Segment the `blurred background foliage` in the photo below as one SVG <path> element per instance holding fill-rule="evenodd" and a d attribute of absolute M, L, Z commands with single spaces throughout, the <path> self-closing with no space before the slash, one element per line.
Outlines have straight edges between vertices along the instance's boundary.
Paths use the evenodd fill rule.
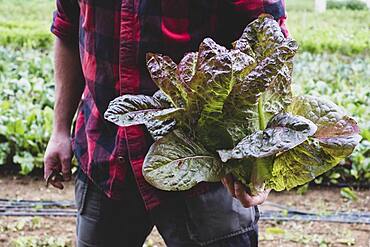
<path fill-rule="evenodd" d="M 294 87 L 297 93 L 306 93 L 327 97 L 347 110 L 360 123 L 363 140 L 352 156 L 332 170 L 315 180 L 319 184 L 331 184 L 370 185 L 370 107 L 370 89 L 369 85 L 370 67 L 369 49 L 370 45 L 370 11 L 361 0 L 327 0 L 327 12 L 319 13 L 314 12 L 314 0 L 286 0 L 288 13 L 288 27 L 291 34 L 300 44 L 300 51 L 295 60 Z M 53 37 L 49 31 L 55 0 L 0 0 L 0 88 L 1 92 L 0 97 L 0 164 L 7 169 L 14 169 L 24 175 L 42 166 L 42 157 L 51 131 L 53 110 L 52 112 L 54 87 L 52 61 L 52 49 Z"/>

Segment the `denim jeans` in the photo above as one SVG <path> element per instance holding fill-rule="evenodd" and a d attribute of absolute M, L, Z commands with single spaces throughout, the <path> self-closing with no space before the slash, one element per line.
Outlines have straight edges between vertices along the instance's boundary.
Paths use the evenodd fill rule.
<path fill-rule="evenodd" d="M 127 177 L 125 199 L 121 201 L 109 199 L 97 186 L 87 179 L 76 179 L 75 192 L 76 203 L 78 210 L 76 231 L 77 235 L 77 247 L 97 246 L 102 247 L 113 247 L 124 246 L 131 247 L 142 246 L 146 238 L 150 233 L 155 225 L 168 247 L 196 247 L 200 246 L 217 247 L 253 247 L 258 246 L 258 231 L 257 222 L 259 217 L 258 208 L 244 208 L 237 199 L 232 198 L 222 185 L 204 194 L 190 198 L 175 197 L 169 202 L 165 203 L 150 211 L 146 210 L 131 172 Z"/>

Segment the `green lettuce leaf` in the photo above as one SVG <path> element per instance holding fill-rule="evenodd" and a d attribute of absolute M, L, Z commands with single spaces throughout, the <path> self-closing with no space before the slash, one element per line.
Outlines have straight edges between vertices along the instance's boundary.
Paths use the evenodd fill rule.
<path fill-rule="evenodd" d="M 179 130 L 175 130 L 154 143 L 151 147 L 144 161 L 143 168 L 143 174 L 146 180 L 155 187 L 164 190 L 173 191 L 186 190 L 191 188 L 198 183 L 204 181 L 212 182 L 219 181 L 223 173 L 221 163 L 216 157 L 212 155 L 202 146 L 195 142 Z"/>
<path fill-rule="evenodd" d="M 223 162 L 228 162 L 232 161 L 231 164 L 225 163 L 229 166 L 234 166 L 231 171 L 235 178 L 244 183 L 249 189 L 251 194 L 256 194 L 265 188 L 265 182 L 271 179 L 274 160 L 275 156 L 280 154 L 297 146 L 304 142 L 317 131 L 316 125 L 309 120 L 299 116 L 295 116 L 289 113 L 281 113 L 274 116 L 269 122 L 266 129 L 262 131 L 258 131 L 246 137 L 232 150 L 219 150 L 218 152 L 220 157 Z M 233 162 L 236 160 L 240 160 L 240 162 Z"/>
<path fill-rule="evenodd" d="M 315 133 L 317 129 L 316 125 L 309 120 L 299 116 L 294 116 L 288 113 L 283 114 L 278 114 L 271 119 L 266 129 L 262 131 L 258 131 L 246 137 L 232 150 L 219 150 L 218 152 L 222 161 L 226 162 L 231 159 L 262 158 L 272 156 L 278 153 L 286 151 L 293 148 L 307 140 L 307 138 Z"/>
<path fill-rule="evenodd" d="M 318 129 L 313 137 L 311 137 L 306 141 L 298 146 L 277 156 L 274 162 L 272 172 L 272 178 L 267 182 L 267 186 L 278 191 L 295 187 L 306 183 L 310 181 L 332 168 L 351 153 L 361 139 L 358 126 L 354 120 L 346 115 L 344 111 L 330 101 L 310 96 L 301 96 L 294 99 L 292 103 L 287 109 L 290 113 L 302 116 L 310 120 L 317 125 Z"/>
<path fill-rule="evenodd" d="M 118 97 L 112 101 L 110 103 L 107 110 L 104 115 L 105 119 L 109 120 L 119 126 L 126 127 L 136 125 L 145 124 L 153 139 L 156 140 L 162 137 L 175 127 L 175 122 L 173 119 L 176 113 L 183 110 L 180 108 L 173 108 L 162 94 L 157 93 L 154 97 L 142 95 L 126 95 Z"/>
<path fill-rule="evenodd" d="M 238 129 L 238 133 L 244 133 L 244 136 L 253 132 L 258 129 L 263 129 L 267 126 L 260 126 L 261 118 L 265 118 L 264 114 L 264 109 L 259 109 L 258 101 L 263 99 L 264 96 L 262 96 L 271 85 L 286 84 L 290 83 L 290 79 L 287 83 L 279 81 L 275 81 L 280 73 L 284 73 L 284 69 L 286 65 L 294 55 L 298 47 L 294 41 L 290 41 L 275 48 L 274 52 L 271 56 L 264 59 L 246 76 L 242 82 L 236 84 L 227 98 L 223 109 L 224 117 L 224 122 L 233 124 L 227 124 L 232 127 L 227 129 L 230 132 L 234 132 L 234 126 L 236 125 L 240 126 L 241 132 Z M 289 92 L 290 85 L 284 85 L 282 89 L 278 90 L 277 94 L 285 90 L 286 87 Z M 240 141 L 241 137 L 236 134 L 231 134 L 236 137 L 235 141 Z M 270 89 L 268 95 L 275 95 L 274 90 Z M 266 96 L 266 101 L 272 97 Z"/>

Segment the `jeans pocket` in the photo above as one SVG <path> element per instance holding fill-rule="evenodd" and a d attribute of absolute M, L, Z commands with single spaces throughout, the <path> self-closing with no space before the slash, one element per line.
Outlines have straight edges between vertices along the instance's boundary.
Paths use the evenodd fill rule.
<path fill-rule="evenodd" d="M 75 202 L 77 210 L 77 213 L 80 214 L 82 213 L 84 208 L 85 202 L 88 186 L 88 182 L 78 178 L 78 176 L 76 176 L 75 181 Z"/>
<path fill-rule="evenodd" d="M 88 179 L 85 180 L 81 179 L 76 179 L 76 194 L 75 192 L 76 199 L 76 205 L 78 210 L 77 219 L 76 230 L 78 246 L 101 246 L 101 235 L 104 228 L 102 221 L 102 211 L 107 210 L 102 208 L 103 204 L 102 201 L 104 198 L 104 192 L 100 191 L 98 187 L 92 182 Z"/>
<path fill-rule="evenodd" d="M 187 226 L 191 240 L 192 239 L 202 246 L 206 245 L 244 233 L 253 229 L 256 222 L 256 212 L 254 207 L 248 208 L 244 208 L 239 201 L 231 196 L 224 186 L 221 185 L 216 188 L 208 192 L 191 198 L 187 198 L 185 203 L 187 208 Z"/>

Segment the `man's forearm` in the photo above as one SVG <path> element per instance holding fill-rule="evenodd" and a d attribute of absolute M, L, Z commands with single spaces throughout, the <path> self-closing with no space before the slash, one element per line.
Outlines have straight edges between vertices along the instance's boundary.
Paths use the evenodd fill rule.
<path fill-rule="evenodd" d="M 54 113 L 54 119 L 53 132 L 60 134 L 70 134 L 70 130 L 72 121 L 82 94 L 85 83 L 82 71 L 78 48 L 78 46 L 72 46 L 61 40 L 57 39 L 54 46 L 55 55 L 54 59 L 55 63 L 55 79 L 56 83 Z"/>

